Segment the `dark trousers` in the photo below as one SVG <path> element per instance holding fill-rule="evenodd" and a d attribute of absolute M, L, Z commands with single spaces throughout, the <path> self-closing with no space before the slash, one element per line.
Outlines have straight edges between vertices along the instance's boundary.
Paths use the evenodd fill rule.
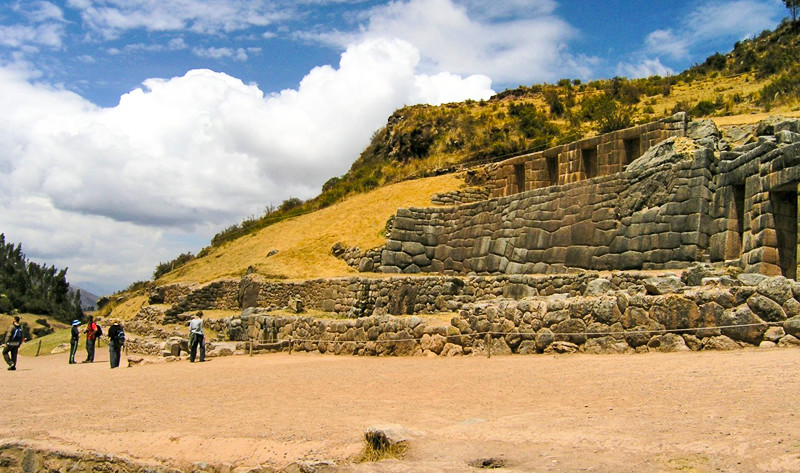
<path fill-rule="evenodd" d="M 2 352 L 5 361 L 9 367 L 15 367 L 16 365 L 19 346 L 14 346 L 6 345 Z"/>
<path fill-rule="evenodd" d="M 199 361 L 203 362 L 205 357 L 204 335 L 191 334 L 190 339 L 190 361 L 194 363 L 199 345 L 200 352 L 199 357 Z"/>
<path fill-rule="evenodd" d="M 87 339 L 86 344 L 87 357 L 86 361 L 88 362 L 92 362 L 94 361 L 95 349 L 95 340 L 93 339 L 91 340 Z"/>
<path fill-rule="evenodd" d="M 121 347 L 117 343 L 111 342 L 109 345 L 110 365 L 112 369 L 118 367 L 120 362 L 121 352 Z"/>
<path fill-rule="evenodd" d="M 78 344 L 79 344 L 77 339 L 71 339 L 70 344 L 70 348 L 69 363 L 74 365 L 75 361 L 75 356 L 78 348 Z"/>

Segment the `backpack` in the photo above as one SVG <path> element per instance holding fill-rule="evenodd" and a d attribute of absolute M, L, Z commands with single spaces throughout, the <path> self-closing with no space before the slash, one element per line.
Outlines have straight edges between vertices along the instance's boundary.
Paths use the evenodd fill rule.
<path fill-rule="evenodd" d="M 125 342 L 125 334 L 122 328 L 120 327 L 118 332 L 117 333 L 115 338 L 116 338 L 115 342 L 117 346 L 123 346 Z"/>
<path fill-rule="evenodd" d="M 17 346 L 21 345 L 22 340 L 23 336 L 21 327 L 15 326 L 12 331 L 8 342 L 9 346 Z"/>
<path fill-rule="evenodd" d="M 96 329 L 94 334 L 95 338 L 95 339 L 99 339 L 103 334 L 103 332 L 101 326 L 95 323 Z"/>

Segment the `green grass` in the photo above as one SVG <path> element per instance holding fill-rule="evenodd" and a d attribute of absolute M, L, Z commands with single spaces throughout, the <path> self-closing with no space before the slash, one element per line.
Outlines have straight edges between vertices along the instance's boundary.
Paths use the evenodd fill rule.
<path fill-rule="evenodd" d="M 21 347 L 19 351 L 19 355 L 24 356 L 35 356 L 40 342 L 41 342 L 41 348 L 39 351 L 39 356 L 48 355 L 57 345 L 64 343 L 69 343 L 70 339 L 70 329 L 57 329 L 54 333 L 25 342 Z"/>

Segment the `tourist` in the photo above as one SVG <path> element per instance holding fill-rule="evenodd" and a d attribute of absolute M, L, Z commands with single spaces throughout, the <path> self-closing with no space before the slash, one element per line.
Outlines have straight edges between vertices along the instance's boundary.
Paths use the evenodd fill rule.
<path fill-rule="evenodd" d="M 98 335 L 98 328 L 97 324 L 93 321 L 93 317 L 89 315 L 87 326 L 85 330 L 86 336 L 86 343 L 87 359 L 82 363 L 91 363 L 94 361 L 95 349 L 95 342 Z"/>
<path fill-rule="evenodd" d="M 14 320 L 6 335 L 4 346 L 2 351 L 3 357 L 8 366 L 9 371 L 16 371 L 17 356 L 18 350 L 21 344 L 25 341 L 23 335 L 22 329 L 20 325 L 20 316 L 14 316 Z"/>
<path fill-rule="evenodd" d="M 189 323 L 190 335 L 189 333 L 190 343 L 190 362 L 194 362 L 196 357 L 198 346 L 200 351 L 199 358 L 200 363 L 205 361 L 205 356 L 204 335 L 202 321 L 202 312 L 199 312 L 193 316 Z"/>
<path fill-rule="evenodd" d="M 120 362 L 121 350 L 125 342 L 125 338 L 124 331 L 120 322 L 118 319 L 114 319 L 112 324 L 109 328 L 108 333 L 109 343 L 110 365 L 112 369 L 118 367 Z"/>
<path fill-rule="evenodd" d="M 79 343 L 79 330 L 80 320 L 73 320 L 71 327 L 70 352 L 69 359 L 69 364 L 75 364 L 75 355 L 77 351 Z"/>

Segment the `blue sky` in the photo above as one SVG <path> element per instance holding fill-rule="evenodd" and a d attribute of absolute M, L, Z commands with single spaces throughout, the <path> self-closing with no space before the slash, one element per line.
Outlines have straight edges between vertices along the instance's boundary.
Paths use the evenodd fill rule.
<path fill-rule="evenodd" d="M 21 242 L 29 258 L 68 269 L 71 282 L 104 294 L 150 276 L 155 265 L 186 251 L 199 251 L 216 232 L 289 197 L 312 198 L 328 178 L 343 174 L 389 115 L 403 105 L 487 98 L 505 88 L 570 78 L 588 79 L 626 76 L 666 75 L 680 71 L 717 51 L 728 52 L 736 41 L 775 27 L 787 12 L 780 0 L 653 1 L 451 0 L 346 1 L 342 0 L 99 0 L 7 1 L 0 3 L 0 230 L 8 241 Z"/>

